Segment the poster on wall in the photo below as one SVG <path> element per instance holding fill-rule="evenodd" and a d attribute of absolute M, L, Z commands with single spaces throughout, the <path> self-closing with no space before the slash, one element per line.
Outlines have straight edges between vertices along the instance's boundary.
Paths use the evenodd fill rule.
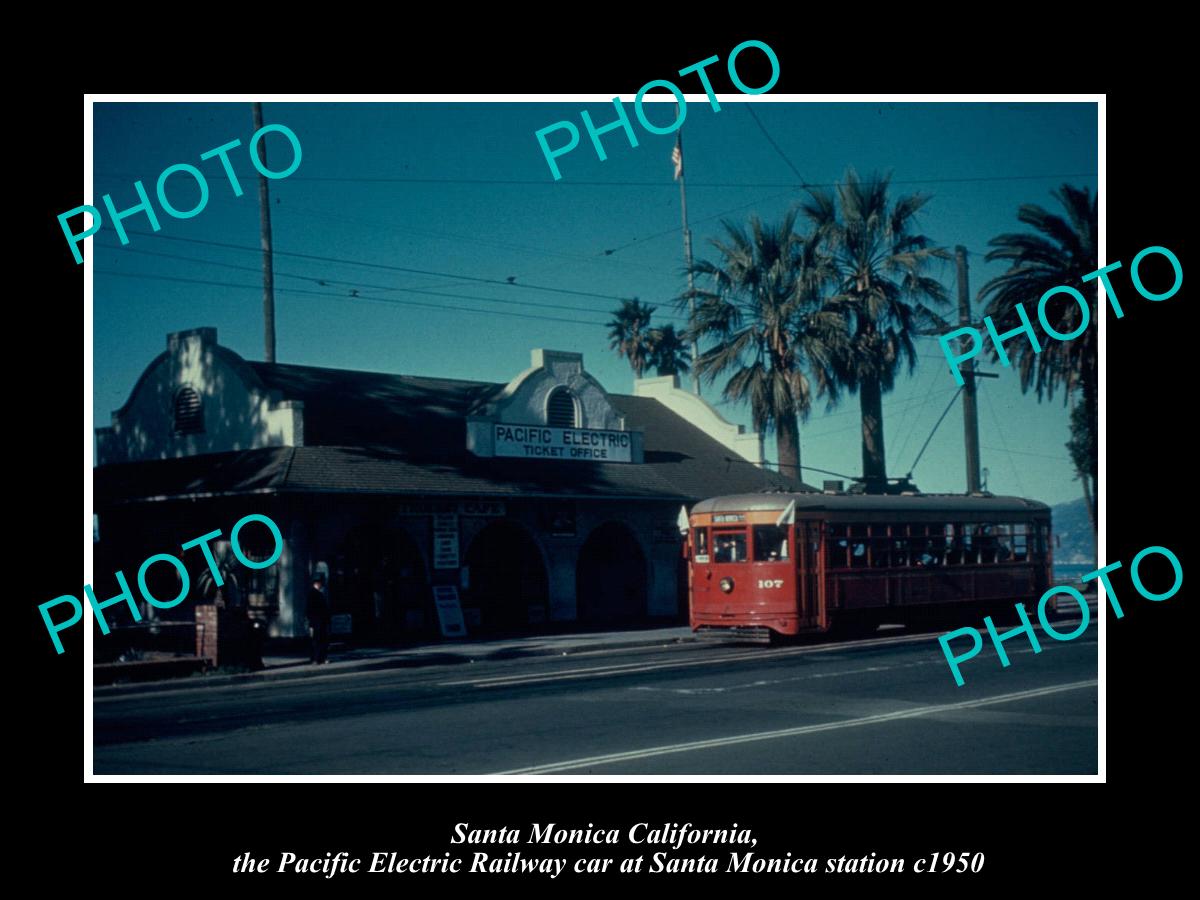
<path fill-rule="evenodd" d="M 439 585 L 433 587 L 433 596 L 442 635 L 446 637 L 462 637 L 466 635 L 466 628 L 460 603 L 457 588 L 451 585 Z"/>
<path fill-rule="evenodd" d="M 459 565 L 459 547 L 458 516 L 454 513 L 440 513 L 433 516 L 434 569 L 456 569 Z"/>

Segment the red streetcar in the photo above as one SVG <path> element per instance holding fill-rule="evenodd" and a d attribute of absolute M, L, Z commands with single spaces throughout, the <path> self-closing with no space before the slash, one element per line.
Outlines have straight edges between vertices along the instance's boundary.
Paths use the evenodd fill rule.
<path fill-rule="evenodd" d="M 1014 602 L 1035 600 L 1051 585 L 1050 508 L 1042 503 L 1015 497 L 914 494 L 888 495 L 810 492 L 749 494 L 717 497 L 696 504 L 689 517 L 684 552 L 688 560 L 691 629 L 767 641 L 773 636 L 837 630 L 854 633 L 874 630 L 881 623 L 935 623 L 959 619 L 977 622 L 981 615 L 1012 617 Z"/>

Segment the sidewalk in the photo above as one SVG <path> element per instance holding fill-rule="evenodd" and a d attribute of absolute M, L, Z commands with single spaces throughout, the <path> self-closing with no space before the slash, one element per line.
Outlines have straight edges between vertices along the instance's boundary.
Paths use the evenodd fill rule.
<path fill-rule="evenodd" d="M 476 661 L 513 659 L 525 657 L 570 655 L 584 652 L 669 645 L 700 640 L 687 625 L 623 631 L 567 634 L 444 642 L 400 648 L 331 647 L 330 662 L 320 666 L 309 663 L 307 654 L 279 655 L 265 654 L 263 660 L 266 668 L 258 672 L 222 675 L 218 674 L 93 687 L 94 697 L 109 697 L 270 681 L 282 681 L 346 673 L 469 663 Z M 1086 596 L 1092 618 L 1099 614 L 1095 592 Z M 1070 602 L 1066 613 L 1071 614 L 1077 607 Z M 891 626 L 885 626 L 877 636 L 883 636 Z"/>
<path fill-rule="evenodd" d="M 538 656 L 558 656 L 592 651 L 667 645 L 697 640 L 690 628 L 685 625 L 626 631 L 535 636 L 485 640 L 466 640 L 400 648 L 347 648 L 339 651 L 337 643 L 332 646 L 329 663 L 317 666 L 309 662 L 307 655 L 263 655 L 265 669 L 259 672 L 224 675 L 199 675 L 188 678 L 93 687 L 95 698 L 270 681 L 281 681 L 343 673 L 468 663 L 481 660 L 499 660 Z"/>

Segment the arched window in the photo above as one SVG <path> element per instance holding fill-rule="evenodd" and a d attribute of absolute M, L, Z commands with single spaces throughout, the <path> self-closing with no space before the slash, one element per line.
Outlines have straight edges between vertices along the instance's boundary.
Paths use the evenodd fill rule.
<path fill-rule="evenodd" d="M 197 391 L 190 387 L 184 387 L 176 393 L 174 404 L 174 431 L 176 435 L 194 434 L 204 432 L 204 420 L 202 399 Z"/>
<path fill-rule="evenodd" d="M 564 387 L 557 387 L 550 394 L 547 400 L 547 410 L 546 417 L 547 425 L 552 427 L 571 428 L 578 428 L 577 405 L 575 399 L 570 390 Z"/>

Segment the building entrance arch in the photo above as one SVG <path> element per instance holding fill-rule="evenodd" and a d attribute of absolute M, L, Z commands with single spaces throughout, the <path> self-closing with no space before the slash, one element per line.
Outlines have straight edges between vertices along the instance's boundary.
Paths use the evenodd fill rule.
<path fill-rule="evenodd" d="M 627 623 L 646 617 L 648 605 L 648 569 L 644 553 L 633 532 L 620 522 L 609 522 L 594 529 L 580 550 L 576 571 L 577 616 L 580 622 L 607 624 Z"/>
<path fill-rule="evenodd" d="M 360 637 L 383 638 L 415 637 L 436 632 L 437 626 L 425 563 L 414 539 L 405 530 L 372 524 L 364 524 L 355 527 L 348 533 L 339 550 L 333 570 L 330 574 L 330 591 L 334 614 L 351 613 L 353 634 Z"/>
<path fill-rule="evenodd" d="M 549 601 L 548 577 L 543 557 L 533 537 L 523 526 L 508 520 L 500 520 L 487 525 L 472 541 L 467 551 L 468 585 L 463 591 L 463 606 L 469 632 L 491 632 L 522 629 L 532 624 L 547 622 Z"/>

